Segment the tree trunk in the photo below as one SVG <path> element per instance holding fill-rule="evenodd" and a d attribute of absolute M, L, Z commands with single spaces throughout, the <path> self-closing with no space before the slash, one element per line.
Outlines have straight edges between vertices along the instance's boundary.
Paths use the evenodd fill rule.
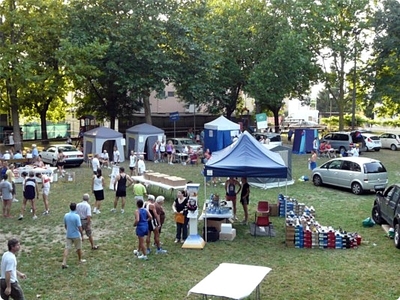
<path fill-rule="evenodd" d="M 51 103 L 52 99 L 51 98 L 46 101 L 45 102 L 40 110 L 39 109 L 40 113 L 41 128 L 42 136 L 42 140 L 46 140 L 48 139 L 47 128 L 47 118 L 46 118 L 50 103 Z"/>
<path fill-rule="evenodd" d="M 279 133 L 279 112 L 280 108 L 277 108 L 273 110 L 274 118 L 274 123 L 275 133 Z"/>
<path fill-rule="evenodd" d="M 12 97 L 11 100 L 12 101 L 11 106 L 11 112 L 13 128 L 14 141 L 14 145 L 15 151 L 18 150 L 22 151 L 22 142 L 20 126 L 19 121 L 19 116 L 17 100 L 16 98 Z"/>
<path fill-rule="evenodd" d="M 150 95 L 149 91 L 146 91 L 142 93 L 143 106 L 145 115 L 145 122 L 148 124 L 152 125 L 151 111 L 150 100 Z"/>
<path fill-rule="evenodd" d="M 114 116 L 110 116 L 110 129 L 111 129 L 115 130 L 115 125 L 116 117 Z"/>

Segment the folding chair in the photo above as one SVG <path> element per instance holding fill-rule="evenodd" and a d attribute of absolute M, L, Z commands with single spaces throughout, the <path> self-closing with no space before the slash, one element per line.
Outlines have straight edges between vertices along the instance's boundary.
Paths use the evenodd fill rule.
<path fill-rule="evenodd" d="M 271 230 L 269 216 L 270 208 L 269 210 L 269 205 L 268 201 L 259 201 L 257 207 L 257 211 L 255 212 L 254 233 L 255 238 L 257 235 L 257 227 L 268 227 L 268 234 L 271 238 Z"/>

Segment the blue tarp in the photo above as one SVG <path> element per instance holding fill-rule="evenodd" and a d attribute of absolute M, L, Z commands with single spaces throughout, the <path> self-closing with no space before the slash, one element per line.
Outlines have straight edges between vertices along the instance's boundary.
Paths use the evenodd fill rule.
<path fill-rule="evenodd" d="M 269 150 L 261 144 L 252 136 L 248 132 L 244 132 L 240 136 L 238 140 L 234 143 L 220 151 L 213 152 L 209 161 L 205 164 L 204 175 L 208 177 L 253 177 L 276 178 L 287 178 L 287 168 L 282 158 L 279 154 Z"/>

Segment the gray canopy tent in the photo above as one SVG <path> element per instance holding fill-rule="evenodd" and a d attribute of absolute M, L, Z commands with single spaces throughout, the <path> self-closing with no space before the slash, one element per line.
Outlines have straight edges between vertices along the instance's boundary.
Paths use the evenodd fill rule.
<path fill-rule="evenodd" d="M 135 152 L 145 152 L 145 158 L 148 160 L 154 160 L 154 154 L 152 148 L 156 141 L 159 140 L 161 141 L 164 135 L 164 130 L 154 126 L 146 123 L 142 123 L 134 126 L 126 130 L 126 135 L 127 143 L 126 152 L 125 154 L 128 158 L 131 150 Z"/>

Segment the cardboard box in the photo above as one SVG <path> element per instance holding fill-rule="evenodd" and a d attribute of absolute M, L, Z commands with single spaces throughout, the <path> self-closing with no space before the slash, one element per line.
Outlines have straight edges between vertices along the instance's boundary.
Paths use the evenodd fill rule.
<path fill-rule="evenodd" d="M 156 175 L 161 174 L 158 172 L 152 172 L 154 173 L 150 173 L 147 175 L 148 179 L 146 180 L 155 181 Z"/>
<path fill-rule="evenodd" d="M 271 204 L 269 205 L 270 211 L 270 216 L 278 216 L 278 204 Z"/>
<path fill-rule="evenodd" d="M 219 219 L 217 219 L 207 218 L 206 220 L 205 218 L 206 226 L 208 227 L 212 227 L 216 228 L 219 233 L 221 230 L 221 228 L 223 220 Z"/>
<path fill-rule="evenodd" d="M 176 187 L 181 186 L 185 186 L 186 184 L 186 180 L 184 178 L 173 176 L 169 176 L 171 177 L 165 177 L 166 181 L 165 183 L 172 186 Z"/>
<path fill-rule="evenodd" d="M 165 177 L 169 176 L 165 174 L 162 174 L 158 173 L 160 174 L 155 174 L 151 177 L 153 178 L 152 181 L 154 181 L 162 183 Z"/>
<path fill-rule="evenodd" d="M 230 233 L 224 233 L 220 232 L 219 237 L 220 240 L 229 241 L 233 241 L 236 236 L 236 229 L 234 228 L 232 228 Z"/>

